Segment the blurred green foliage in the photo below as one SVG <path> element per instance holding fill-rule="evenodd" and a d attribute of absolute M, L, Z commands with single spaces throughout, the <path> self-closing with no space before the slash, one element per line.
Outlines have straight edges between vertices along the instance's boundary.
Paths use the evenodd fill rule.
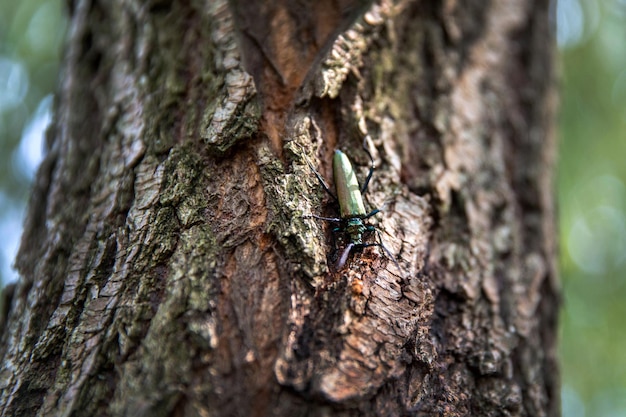
<path fill-rule="evenodd" d="M 561 268 L 565 302 L 561 322 L 561 345 L 564 417 L 626 416 L 626 312 L 626 223 L 626 93 L 626 0 L 561 0 L 556 10 L 557 32 L 561 52 L 562 72 L 562 105 L 560 123 L 560 165 L 558 177 L 558 193 L 560 212 Z M 0 233 L 3 237 L 4 250 L 0 250 L 0 280 L 9 278 L 7 272 L 19 238 L 19 228 L 33 168 L 37 160 L 39 142 L 58 80 L 60 49 L 66 26 L 60 0 L 0 0 Z"/>
<path fill-rule="evenodd" d="M 561 274 L 564 290 L 564 307 L 561 318 L 561 345 L 563 396 L 563 416 L 626 416 L 626 229 L 626 0 L 560 1 L 558 14 L 558 37 L 561 48 L 562 76 L 560 131 L 560 160 L 558 176 L 558 195 L 560 210 Z"/>
<path fill-rule="evenodd" d="M 0 70 L 4 76 L 0 80 L 4 85 L 0 87 L 5 99 L 0 99 L 0 151 L 4 157 L 9 156 L 19 143 L 24 129 L 42 99 L 54 91 L 57 84 L 59 68 L 60 46 L 64 35 L 65 19 L 62 14 L 60 0 L 27 0 L 19 1 L 3 0 L 1 5 L 0 20 Z M 16 177 L 11 163 L 2 163 L 0 167 L 0 177 L 14 179 L 10 182 L 2 181 L 2 191 L 8 190 L 14 196 L 27 194 L 27 178 Z M 15 95 L 8 104 L 7 94 Z"/>
<path fill-rule="evenodd" d="M 2 239 L 0 246 L 0 283 L 15 279 L 17 275 L 10 268 L 18 246 L 25 203 L 29 192 L 31 180 L 42 153 L 42 137 L 49 118 L 52 99 L 58 80 L 61 46 L 64 36 L 66 21 L 62 11 L 61 0 L 0 0 L 0 235 Z"/>

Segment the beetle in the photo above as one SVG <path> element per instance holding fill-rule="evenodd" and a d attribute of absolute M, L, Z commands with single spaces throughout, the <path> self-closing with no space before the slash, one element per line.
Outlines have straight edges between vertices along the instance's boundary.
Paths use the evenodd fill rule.
<path fill-rule="evenodd" d="M 391 253 L 382 242 L 380 232 L 375 226 L 366 224 L 365 220 L 379 213 L 380 209 L 374 209 L 368 213 L 365 209 L 363 198 L 373 174 L 375 167 L 373 158 L 366 146 L 366 139 L 364 139 L 363 148 L 369 157 L 371 162 L 369 172 L 362 187 L 359 186 L 355 171 L 347 155 L 340 150 L 335 150 L 333 157 L 333 177 L 337 196 L 333 194 L 328 185 L 321 175 L 313 166 L 310 161 L 306 158 L 307 163 L 324 189 L 339 205 L 340 218 L 333 218 L 310 215 L 314 218 L 339 224 L 332 232 L 344 232 L 348 239 L 348 242 L 335 266 L 339 270 L 345 265 L 350 254 L 353 249 L 374 246 L 379 246 L 394 263 L 400 272 L 401 270 L 398 263 Z M 376 233 L 379 241 L 374 243 L 368 243 L 364 241 L 364 235 L 369 232 Z"/>

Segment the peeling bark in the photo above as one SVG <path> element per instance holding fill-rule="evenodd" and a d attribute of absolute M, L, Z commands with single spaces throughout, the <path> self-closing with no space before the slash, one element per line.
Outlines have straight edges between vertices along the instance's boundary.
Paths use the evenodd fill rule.
<path fill-rule="evenodd" d="M 1 329 L 0 416 L 233 416 L 392 416 L 559 416 L 556 323 L 559 297 L 552 178 L 555 157 L 553 49 L 548 21 L 548 1 L 444 2 L 393 1 L 247 2 L 127 2 L 76 1 L 70 5 L 71 24 L 54 125 L 48 136 L 48 152 L 36 178 L 18 261 L 21 280 L 4 294 L 8 302 Z M 333 250 L 332 227 L 309 216 L 338 216 L 333 200 L 326 197 L 306 162 L 310 160 L 329 182 L 331 153 L 338 147 L 348 153 L 362 180 L 367 175 L 368 157 L 360 148 L 364 138 L 377 167 L 365 198 L 368 209 L 381 208 L 384 214 L 369 218 L 401 269 L 377 246 L 356 251 L 339 271 L 333 265 L 344 240 Z"/>

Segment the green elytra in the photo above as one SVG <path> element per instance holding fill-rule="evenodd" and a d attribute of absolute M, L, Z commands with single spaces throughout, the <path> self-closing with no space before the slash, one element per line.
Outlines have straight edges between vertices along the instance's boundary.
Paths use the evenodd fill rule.
<path fill-rule="evenodd" d="M 387 248 L 383 245 L 380 233 L 374 226 L 365 224 L 364 220 L 380 212 L 377 208 L 367 214 L 363 201 L 363 197 L 375 168 L 373 158 L 367 149 L 365 139 L 362 146 L 371 160 L 370 169 L 363 186 L 359 187 L 355 172 L 349 159 L 342 151 L 336 149 L 333 158 L 333 175 L 337 196 L 331 192 L 326 182 L 307 159 L 307 163 L 318 179 L 325 191 L 339 204 L 340 212 L 340 218 L 331 218 L 312 215 L 313 218 L 341 224 L 332 231 L 336 232 L 343 231 L 348 237 L 348 243 L 336 264 L 336 269 L 341 269 L 345 264 L 352 249 L 373 246 L 380 246 L 400 271 L 398 263 Z M 368 232 L 375 232 L 380 242 L 370 243 L 364 243 L 363 237 Z"/>
<path fill-rule="evenodd" d="M 333 174 L 335 182 L 335 186 L 340 207 L 340 212 L 341 218 L 346 218 L 365 215 L 366 213 L 363 202 L 362 194 L 356 176 L 355 172 L 347 156 L 341 150 L 336 150 L 333 157 Z"/>

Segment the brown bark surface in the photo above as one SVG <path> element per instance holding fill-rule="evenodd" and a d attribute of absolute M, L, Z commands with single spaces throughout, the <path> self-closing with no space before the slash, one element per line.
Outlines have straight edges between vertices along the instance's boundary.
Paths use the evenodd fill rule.
<path fill-rule="evenodd" d="M 555 345 L 559 290 L 557 273 L 552 176 L 555 149 L 553 52 L 546 0 L 506 0 L 493 2 L 347 1 L 282 1 L 140 2 L 135 0 L 100 2 L 79 0 L 71 3 L 69 37 L 48 154 L 37 176 L 17 264 L 22 279 L 5 295 L 9 303 L 1 324 L 0 416 L 559 416 L 559 392 Z M 335 202 L 326 196 L 307 164 L 307 159 L 332 184 L 330 162 L 337 147 L 350 156 L 362 181 L 370 163 L 360 144 L 364 141 L 377 166 L 365 198 L 367 208 L 384 211 L 365 222 L 380 229 L 382 240 L 401 269 L 376 245 L 354 251 L 344 268 L 333 267 L 338 253 L 349 243 L 341 237 L 333 249 L 333 226 L 309 216 L 337 217 Z"/>

